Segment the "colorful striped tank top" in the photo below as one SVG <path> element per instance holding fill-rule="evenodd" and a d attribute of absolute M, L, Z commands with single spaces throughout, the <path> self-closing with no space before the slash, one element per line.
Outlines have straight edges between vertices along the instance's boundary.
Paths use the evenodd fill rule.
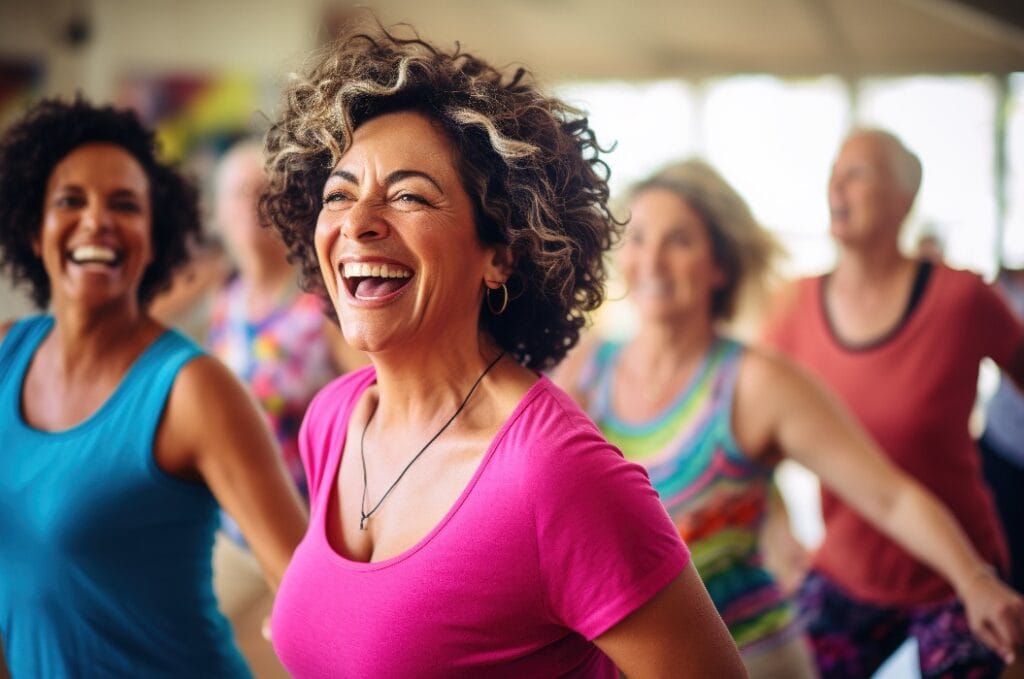
<path fill-rule="evenodd" d="M 623 344 L 602 344 L 584 374 L 582 385 L 589 399 L 589 413 L 608 440 L 622 450 L 627 458 L 646 466 L 652 482 L 692 554 L 693 562 L 738 646 L 747 653 L 780 642 L 795 634 L 794 611 L 762 563 L 758 540 L 771 481 L 771 469 L 742 455 L 732 434 L 730 415 L 737 370 L 744 347 L 735 341 L 720 338 L 715 341 L 688 385 L 662 413 L 645 423 L 626 423 L 615 415 L 612 403 L 613 371 Z"/>

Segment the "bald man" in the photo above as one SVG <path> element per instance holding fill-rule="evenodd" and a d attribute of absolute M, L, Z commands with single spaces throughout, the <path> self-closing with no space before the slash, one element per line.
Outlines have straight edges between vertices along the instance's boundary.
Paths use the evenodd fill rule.
<path fill-rule="evenodd" d="M 1014 596 L 987 611 L 977 595 L 977 582 L 1007 572 L 1007 548 L 991 497 L 984 483 L 978 453 L 967 428 L 974 401 L 980 360 L 989 356 L 1018 384 L 1024 384 L 1024 331 L 999 294 L 974 274 L 906 256 L 899 249 L 900 234 L 921 183 L 922 163 L 893 135 L 879 129 L 856 129 L 845 139 L 834 163 L 828 189 L 832 236 L 838 248 L 837 265 L 829 274 L 796 282 L 775 309 L 764 332 L 766 341 L 816 374 L 842 399 L 893 461 L 941 498 L 993 570 L 976 573 L 950 587 L 941 576 L 910 556 L 829 492 L 822 492 L 825 537 L 799 595 L 823 677 L 868 677 L 910 635 L 917 637 L 922 676 L 994 676 L 1024 641 L 1024 600 Z M 1001 624 L 980 623 L 981 613 L 991 614 Z"/>

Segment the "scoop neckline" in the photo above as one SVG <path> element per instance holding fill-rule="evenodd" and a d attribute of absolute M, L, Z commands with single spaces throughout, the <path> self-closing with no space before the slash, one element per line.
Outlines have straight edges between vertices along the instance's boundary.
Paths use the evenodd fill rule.
<path fill-rule="evenodd" d="M 471 494 L 507 433 L 528 406 L 552 383 L 544 374 L 538 374 L 538 379 L 528 390 L 492 439 L 472 476 L 452 505 L 434 527 L 408 549 L 380 561 L 358 561 L 345 556 L 333 547 L 327 535 L 327 515 L 330 511 L 347 437 L 347 429 L 356 405 L 367 389 L 376 384 L 376 373 L 369 367 L 369 379 L 360 386 L 347 405 L 345 416 L 338 421 L 344 422 L 344 430 L 330 454 L 324 476 L 327 483 L 323 483 L 319 493 L 327 495 L 320 497 L 316 534 L 322 548 L 326 550 L 332 562 L 352 571 L 374 571 L 396 566 L 414 556 L 428 546 L 456 516 Z"/>
<path fill-rule="evenodd" d="M 911 287 L 911 294 L 906 307 L 896 323 L 876 337 L 863 342 L 849 342 L 840 335 L 828 307 L 826 296 L 826 291 L 830 278 L 830 273 L 819 276 L 817 289 L 818 307 L 828 336 L 832 343 L 843 351 L 856 354 L 863 354 L 883 349 L 897 342 L 921 314 L 922 309 L 934 295 L 930 294 L 936 285 L 936 277 L 942 267 L 922 260 L 918 265 Z M 915 298 L 914 291 L 920 285 L 920 294 Z"/>
<path fill-rule="evenodd" d="M 97 408 L 84 419 L 68 428 L 57 430 L 41 429 L 29 423 L 25 418 L 22 407 L 25 383 L 30 366 L 41 345 L 54 329 L 56 320 L 51 317 L 45 317 L 46 327 L 42 329 L 39 339 L 20 368 L 20 373 L 17 377 L 17 398 L 13 400 L 14 420 L 23 431 L 39 437 L 69 437 L 83 434 L 104 422 L 106 413 L 113 409 L 123 399 L 127 384 L 151 351 L 172 332 L 169 328 L 162 331 L 139 353 L 122 376 L 114 390 Z"/>
<path fill-rule="evenodd" d="M 641 421 L 630 421 L 625 419 L 615 410 L 614 395 L 614 385 L 618 363 L 617 359 L 627 343 L 620 344 L 608 359 L 609 369 L 602 390 L 602 396 L 606 404 L 604 419 L 618 430 L 632 436 L 645 434 L 659 427 L 668 417 L 677 412 L 681 405 L 687 401 L 695 390 L 703 381 L 713 362 L 729 348 L 731 342 L 720 335 L 716 335 L 702 357 L 698 367 L 690 377 L 684 386 L 669 403 L 652 416 Z"/>

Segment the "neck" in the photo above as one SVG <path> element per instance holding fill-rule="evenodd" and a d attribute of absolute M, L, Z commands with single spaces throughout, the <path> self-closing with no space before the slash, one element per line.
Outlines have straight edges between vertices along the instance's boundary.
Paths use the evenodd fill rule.
<path fill-rule="evenodd" d="M 833 275 L 838 285 L 861 287 L 882 287 L 888 282 L 901 276 L 908 268 L 915 266 L 915 261 L 904 256 L 899 250 L 896 241 L 888 241 L 872 247 L 841 247 L 839 257 Z"/>
<path fill-rule="evenodd" d="M 146 345 L 162 328 L 146 314 L 140 312 L 138 308 L 109 310 L 83 310 L 79 308 L 66 308 L 55 302 L 54 309 L 55 325 L 50 341 L 58 367 L 66 374 L 95 372 L 110 368 L 116 369 L 124 362 L 122 358 L 133 359 L 140 347 Z"/>
<path fill-rule="evenodd" d="M 657 370 L 664 366 L 677 366 L 703 356 L 714 341 L 715 333 L 712 321 L 708 315 L 682 321 L 675 319 L 642 322 L 637 335 L 630 343 L 630 349 L 635 358 Z"/>
<path fill-rule="evenodd" d="M 370 356 L 376 370 L 378 397 L 377 410 L 374 418 L 382 425 L 422 428 L 443 422 L 459 407 L 475 381 L 502 352 L 494 343 L 485 337 L 475 336 L 473 342 L 462 344 L 435 342 L 419 351 L 402 349 L 386 352 L 375 352 Z M 473 397 L 474 401 L 482 397 L 487 390 L 482 382 Z M 463 346 L 460 350 L 438 351 L 439 346 Z M 495 375 L 505 358 L 489 373 L 489 377 Z"/>

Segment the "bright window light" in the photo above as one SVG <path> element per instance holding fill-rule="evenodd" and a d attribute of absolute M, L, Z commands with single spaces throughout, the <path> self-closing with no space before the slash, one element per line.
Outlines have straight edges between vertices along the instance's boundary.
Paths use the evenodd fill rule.
<path fill-rule="evenodd" d="M 634 182 L 642 179 L 666 163 L 692 154 L 695 148 L 694 107 L 690 86 L 680 81 L 658 81 L 643 83 L 614 82 L 584 82 L 566 83 L 556 88 L 556 95 L 587 112 L 591 126 L 595 130 L 599 144 L 605 147 L 615 144 L 615 149 L 605 157 L 611 169 L 610 185 L 614 197 Z"/>
<path fill-rule="evenodd" d="M 849 100 L 843 82 L 834 76 L 795 81 L 765 76 L 735 76 L 712 82 L 704 92 L 702 112 L 703 148 L 707 158 L 748 202 L 756 217 L 778 237 L 790 255 L 783 272 L 793 275 L 820 272 L 828 268 L 833 259 L 833 249 L 828 236 L 827 180 L 838 145 L 848 125 Z"/>
<path fill-rule="evenodd" d="M 945 257 L 951 264 L 991 276 L 996 268 L 995 142 L 995 81 L 989 76 L 919 76 L 863 81 L 859 99 L 858 121 L 865 125 L 882 127 L 894 133 L 920 157 L 924 168 L 923 181 L 916 206 L 905 233 L 907 247 L 911 248 L 921 233 L 931 228 L 945 242 Z"/>
<path fill-rule="evenodd" d="M 1007 133 L 1007 211 L 1003 243 L 1004 251 L 1004 263 L 1013 268 L 1024 268 L 1024 72 L 1011 75 L 1008 106 Z"/>

